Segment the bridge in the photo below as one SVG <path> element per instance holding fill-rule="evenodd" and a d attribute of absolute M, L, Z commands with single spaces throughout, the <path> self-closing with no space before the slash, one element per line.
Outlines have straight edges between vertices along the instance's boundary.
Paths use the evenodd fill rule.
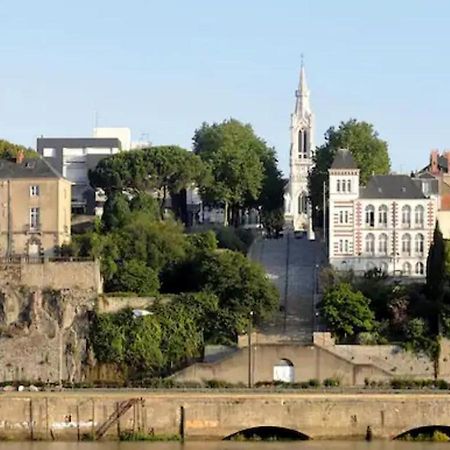
<path fill-rule="evenodd" d="M 268 430 L 272 433 L 310 439 L 334 439 L 365 438 L 368 426 L 371 430 L 373 438 L 394 439 L 405 433 L 428 427 L 450 430 L 450 399 L 448 393 L 356 393 L 309 392 L 203 391 L 193 391 L 82 390 L 68 392 L 6 393 L 0 394 L 0 438 L 21 439 L 80 439 L 86 436 L 94 437 L 98 429 L 108 439 L 124 431 L 139 431 L 165 435 L 180 435 L 188 440 L 201 439 L 225 439 L 237 434 L 256 434 L 261 430 Z M 122 407 L 129 403 L 129 408 Z"/>

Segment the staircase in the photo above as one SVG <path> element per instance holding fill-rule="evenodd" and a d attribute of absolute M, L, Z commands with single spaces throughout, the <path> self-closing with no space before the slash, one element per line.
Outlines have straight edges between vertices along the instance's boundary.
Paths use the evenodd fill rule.
<path fill-rule="evenodd" d="M 114 425 L 120 418 L 122 416 L 134 405 L 140 402 L 144 404 L 144 400 L 141 398 L 133 398 L 128 400 L 122 401 L 115 410 L 108 418 L 108 419 L 99 426 L 95 433 L 95 439 L 100 439 L 103 437 L 110 427 Z"/>

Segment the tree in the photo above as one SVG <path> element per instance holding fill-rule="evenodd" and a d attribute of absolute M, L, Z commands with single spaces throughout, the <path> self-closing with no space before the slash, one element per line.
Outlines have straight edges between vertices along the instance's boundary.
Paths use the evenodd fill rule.
<path fill-rule="evenodd" d="M 436 223 L 433 238 L 429 251 L 427 259 L 426 276 L 426 294 L 429 301 L 433 302 L 436 306 L 436 313 L 431 322 L 432 333 L 440 334 L 440 327 L 441 317 L 443 313 L 443 302 L 446 291 L 446 252 L 445 243 L 437 221 Z"/>
<path fill-rule="evenodd" d="M 374 315 L 369 306 L 370 302 L 360 291 L 355 291 L 349 283 L 340 283 L 340 284 L 326 291 L 322 301 L 319 306 L 322 315 L 333 333 L 339 337 L 352 337 L 360 332 L 371 331 L 374 326 Z"/>
<path fill-rule="evenodd" d="M 0 139 L 0 159 L 11 159 L 16 157 L 19 151 L 23 151 L 26 158 L 38 158 L 39 154 L 35 151 L 31 149 L 24 146 L 12 143 L 6 140 Z"/>
<path fill-rule="evenodd" d="M 328 181 L 328 169 L 330 168 L 337 150 L 341 148 L 346 148 L 350 150 L 360 171 L 360 179 L 361 183 L 365 184 L 372 174 L 385 174 L 389 172 L 390 168 L 390 162 L 387 143 L 378 137 L 378 133 L 374 130 L 374 126 L 366 122 L 351 119 L 346 122 L 341 122 L 338 128 L 330 127 L 325 134 L 325 143 L 321 146 L 317 148 L 314 158 L 314 165 L 310 173 L 308 181 L 311 201 L 313 209 L 316 213 L 315 221 L 317 222 L 322 215 L 317 213 L 323 209 L 323 183 Z"/>
<path fill-rule="evenodd" d="M 228 328 L 222 333 L 231 341 L 235 341 L 238 334 L 246 328 L 250 312 L 253 311 L 255 320 L 257 324 L 270 317 L 277 308 L 279 301 L 279 295 L 274 285 L 268 280 L 262 267 L 251 261 L 242 254 L 226 250 L 224 250 L 213 254 L 203 260 L 201 270 L 202 277 L 201 282 L 201 288 L 216 295 L 219 300 L 219 306 L 221 310 L 227 310 L 226 316 L 228 321 L 232 316 L 232 321 L 225 324 Z"/>
<path fill-rule="evenodd" d="M 102 188 L 108 197 L 115 191 L 126 192 L 133 195 L 145 192 L 153 192 L 158 200 L 161 219 L 163 218 L 168 194 L 175 196 L 185 189 L 193 185 L 206 185 L 209 181 L 209 169 L 198 156 L 189 151 L 177 146 L 160 146 L 120 153 L 101 160 L 94 171 L 90 171 L 89 176 L 91 184 L 94 188 Z"/>
<path fill-rule="evenodd" d="M 225 212 L 225 225 L 227 225 L 230 218 L 234 226 L 239 224 L 239 212 L 246 203 L 256 201 L 261 191 L 264 175 L 263 164 L 260 157 L 266 145 L 261 139 L 256 136 L 250 125 L 245 125 L 234 119 L 230 119 L 219 124 L 215 123 L 211 125 L 204 123 L 196 130 L 193 138 L 194 146 L 194 152 L 202 158 L 210 167 L 212 171 L 213 182 L 203 187 L 201 191 L 204 201 L 214 204 L 223 204 Z"/>
<path fill-rule="evenodd" d="M 102 218 L 102 223 L 104 226 L 104 230 L 109 231 L 118 228 L 124 224 L 126 220 L 130 213 L 130 209 L 128 201 L 126 197 L 121 191 L 115 191 L 110 193 L 104 205 Z"/>
<path fill-rule="evenodd" d="M 141 296 L 151 296 L 156 295 L 159 289 L 159 281 L 157 273 L 142 261 L 134 259 L 130 259 L 119 266 L 115 277 L 113 281 L 113 291 L 132 292 Z"/>
<path fill-rule="evenodd" d="M 444 239 L 439 227 L 439 223 L 436 222 L 433 238 L 429 251 L 427 260 L 426 281 L 427 294 L 431 300 L 435 300 L 438 304 L 442 299 L 444 292 L 446 273 L 446 252 Z"/>

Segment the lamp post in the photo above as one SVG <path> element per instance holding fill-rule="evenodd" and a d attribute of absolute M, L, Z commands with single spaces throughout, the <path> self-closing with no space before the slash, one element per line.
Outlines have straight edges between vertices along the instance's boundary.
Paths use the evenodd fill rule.
<path fill-rule="evenodd" d="M 249 315 L 248 332 L 248 388 L 252 388 L 252 356 L 252 338 L 253 318 L 254 312 L 250 311 Z"/>

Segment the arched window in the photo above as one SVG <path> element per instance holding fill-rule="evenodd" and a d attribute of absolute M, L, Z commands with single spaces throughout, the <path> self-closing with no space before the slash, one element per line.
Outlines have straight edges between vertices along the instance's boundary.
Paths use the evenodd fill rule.
<path fill-rule="evenodd" d="M 424 208 L 422 205 L 418 205 L 415 209 L 415 225 L 418 226 L 423 227 L 424 223 Z"/>
<path fill-rule="evenodd" d="M 404 205 L 402 208 L 402 225 L 409 228 L 411 224 L 411 209 L 409 205 Z"/>
<path fill-rule="evenodd" d="M 347 192 L 351 192 L 351 180 L 347 180 Z"/>
<path fill-rule="evenodd" d="M 303 130 L 299 130 L 298 135 L 298 152 L 300 157 L 303 157 L 304 150 L 303 143 Z"/>
<path fill-rule="evenodd" d="M 365 240 L 365 249 L 367 254 L 373 255 L 375 250 L 375 238 L 373 234 L 371 233 L 370 233 L 366 235 Z"/>
<path fill-rule="evenodd" d="M 409 256 L 411 253 L 411 237 L 408 233 L 404 233 L 402 237 L 402 253 L 405 255 Z"/>
<path fill-rule="evenodd" d="M 388 209 L 386 205 L 381 205 L 378 210 L 379 218 L 378 216 L 379 224 L 382 227 L 387 227 L 387 219 Z"/>
<path fill-rule="evenodd" d="M 383 233 L 382 233 L 379 238 L 379 253 L 383 255 L 386 255 L 388 250 L 388 238 L 387 234 Z"/>
<path fill-rule="evenodd" d="M 424 273 L 424 264 L 421 262 L 417 262 L 415 267 L 415 271 L 416 275 L 423 275 Z"/>
<path fill-rule="evenodd" d="M 405 262 L 403 265 L 403 275 L 408 276 L 412 275 L 411 274 L 411 264 L 409 262 Z"/>
<path fill-rule="evenodd" d="M 365 220 L 366 226 L 374 228 L 375 216 L 375 209 L 373 205 L 368 205 L 365 209 Z"/>
<path fill-rule="evenodd" d="M 303 133 L 303 152 L 305 159 L 308 155 L 308 139 L 309 139 L 307 130 L 304 130 Z"/>
<path fill-rule="evenodd" d="M 307 197 L 305 193 L 300 193 L 298 199 L 298 213 L 301 214 L 306 214 L 307 210 Z"/>
<path fill-rule="evenodd" d="M 423 255 L 424 251 L 424 238 L 423 234 L 417 234 L 415 238 L 415 252 L 420 255 Z"/>

